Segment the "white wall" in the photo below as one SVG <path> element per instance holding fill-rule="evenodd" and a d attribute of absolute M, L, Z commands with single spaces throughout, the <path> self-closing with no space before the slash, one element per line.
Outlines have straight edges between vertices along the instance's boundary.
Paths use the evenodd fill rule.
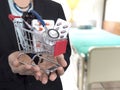
<path fill-rule="evenodd" d="M 119 11 L 120 7 L 120 0 L 107 0 L 106 5 L 106 11 L 105 16 L 105 20 L 110 21 L 115 21 L 120 22 L 120 9 Z"/>

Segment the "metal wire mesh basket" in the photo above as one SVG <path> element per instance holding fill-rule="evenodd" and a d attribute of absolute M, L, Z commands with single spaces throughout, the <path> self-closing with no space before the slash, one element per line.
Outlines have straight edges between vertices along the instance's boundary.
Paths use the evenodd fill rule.
<path fill-rule="evenodd" d="M 59 34 L 59 33 L 57 29 L 53 29 L 45 30 L 44 32 L 40 33 L 33 27 L 29 24 L 21 17 L 19 16 L 9 15 L 9 17 L 12 21 L 14 24 L 15 28 L 15 32 L 17 40 L 19 50 L 21 53 L 18 57 L 19 59 L 22 55 L 27 54 L 32 54 L 31 59 L 33 63 L 30 64 L 35 65 L 36 65 L 36 64 L 40 66 L 41 70 L 45 71 L 48 75 L 51 72 L 55 71 L 60 65 L 58 63 L 55 59 L 54 57 L 55 55 L 55 51 L 60 52 L 60 46 L 58 50 L 58 46 L 57 45 L 61 44 L 61 41 L 64 42 L 68 41 L 67 40 L 63 38 L 61 39 L 59 39 L 60 43 L 55 43 L 58 41 L 58 36 L 56 34 L 60 35 Z M 27 29 L 21 25 L 24 23 L 28 27 Z M 20 63 L 25 64 L 26 64 L 24 60 L 20 61 Z M 18 22 L 18 18 L 23 22 L 22 24 L 20 23 Z M 38 59 L 37 63 L 35 62 L 36 58 Z M 66 44 L 65 45 L 63 44 L 65 48 Z M 46 62 L 47 64 L 43 63 Z M 47 29 L 46 26 L 45 29 Z M 50 35 L 51 33 L 52 37 Z M 54 38 L 56 38 L 57 36 L 57 39 Z M 54 36 L 56 37 L 53 37 Z"/>

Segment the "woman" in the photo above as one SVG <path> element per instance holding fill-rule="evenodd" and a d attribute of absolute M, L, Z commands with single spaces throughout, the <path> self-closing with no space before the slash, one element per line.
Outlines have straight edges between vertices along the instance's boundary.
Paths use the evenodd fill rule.
<path fill-rule="evenodd" d="M 1 10 L 0 17 L 0 59 L 0 90 L 62 90 L 62 86 L 61 81 L 59 76 L 63 74 L 65 69 L 66 69 L 69 64 L 69 60 L 71 52 L 70 45 L 68 42 L 66 53 L 64 55 L 60 55 L 55 59 L 57 59 L 59 64 L 61 64 L 61 67 L 56 70 L 56 71 L 52 73 L 48 76 L 44 73 L 40 71 L 40 69 L 37 65 L 33 67 L 30 65 L 23 65 L 18 62 L 18 58 L 17 58 L 20 52 L 18 50 L 17 42 L 13 23 L 9 20 L 8 15 L 11 14 L 18 15 L 22 15 L 24 11 L 25 12 L 33 9 L 36 11 L 41 15 L 43 19 L 53 20 L 55 21 L 59 18 L 65 19 L 65 16 L 62 8 L 60 4 L 57 3 L 50 0 L 32 0 L 34 1 L 28 0 L 0 0 L 0 12 Z M 26 54 L 25 58 L 26 56 L 29 60 L 29 58 Z"/>

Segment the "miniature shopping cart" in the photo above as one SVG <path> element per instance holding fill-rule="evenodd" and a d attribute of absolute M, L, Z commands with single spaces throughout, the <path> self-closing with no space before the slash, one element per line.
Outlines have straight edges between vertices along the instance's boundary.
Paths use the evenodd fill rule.
<path fill-rule="evenodd" d="M 43 70 L 48 74 L 54 71 L 60 66 L 58 62 L 56 60 L 55 62 L 55 57 L 61 54 L 65 53 L 66 49 L 67 41 L 66 34 L 67 36 L 67 31 L 64 29 L 67 28 L 68 30 L 68 27 L 66 27 L 67 24 L 63 26 L 61 27 L 63 27 L 62 31 L 57 29 L 59 28 L 60 30 L 60 22 L 58 22 L 54 28 L 48 29 L 45 24 L 45 23 L 42 19 L 38 14 L 37 12 L 33 11 L 30 12 L 36 16 L 38 21 L 41 22 L 44 28 L 44 30 L 42 31 L 37 30 L 37 29 L 24 20 L 23 18 L 19 16 L 15 16 L 10 14 L 9 17 L 12 21 L 14 24 L 15 28 L 15 32 L 17 40 L 19 50 L 21 53 L 18 57 L 18 58 L 23 55 L 26 54 L 30 54 L 33 63 L 30 64 L 34 65 L 38 64 L 40 66 L 41 70 Z M 26 28 L 23 26 L 23 22 L 24 24 L 29 28 Z M 39 61 L 35 62 L 36 58 L 39 58 Z M 19 63 L 25 64 L 27 64 L 23 61 Z M 22 21 L 22 23 L 20 22 L 18 21 Z M 43 63 L 46 62 L 47 64 Z M 48 66 L 43 66 L 46 65 Z"/>

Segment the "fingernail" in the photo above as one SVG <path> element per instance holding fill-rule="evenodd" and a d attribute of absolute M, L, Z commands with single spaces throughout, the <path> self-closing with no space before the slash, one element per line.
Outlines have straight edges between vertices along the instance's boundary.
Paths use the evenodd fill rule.
<path fill-rule="evenodd" d="M 54 81 L 57 77 L 57 75 L 55 74 L 52 75 L 48 78 L 52 81 Z"/>

